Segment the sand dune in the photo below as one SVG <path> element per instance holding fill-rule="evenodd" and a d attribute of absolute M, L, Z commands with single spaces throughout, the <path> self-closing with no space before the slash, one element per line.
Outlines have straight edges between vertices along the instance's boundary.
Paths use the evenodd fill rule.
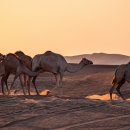
<path fill-rule="evenodd" d="M 127 99 L 126 102 L 120 99 L 115 91 L 113 95 L 114 100 L 110 101 L 109 95 L 108 93 L 111 86 L 111 80 L 113 76 L 115 70 L 117 66 L 101 65 L 92 65 L 94 66 L 89 66 L 78 72 L 74 74 L 66 73 L 65 72 L 65 76 L 62 88 L 55 88 L 55 79 L 52 74 L 46 73 L 40 75 L 36 83 L 39 91 L 40 91 L 41 96 L 36 96 L 35 89 L 34 91 L 33 85 L 31 88 L 32 96 L 28 96 L 24 97 L 22 93 L 20 85 L 18 79 L 15 85 L 15 89 L 20 90 L 15 93 L 12 92 L 12 96 L 4 96 L 0 95 L 0 129 L 5 130 L 113 130 L 117 129 L 122 130 L 129 130 L 130 126 L 129 121 L 130 123 L 130 91 L 129 84 L 126 83 L 121 90 L 124 95 Z M 12 77 L 9 78 L 9 84 L 11 84 Z"/>
<path fill-rule="evenodd" d="M 101 64 L 114 65 L 118 65 L 122 64 L 127 63 L 130 61 L 130 57 L 125 55 L 118 54 L 114 54 L 100 53 L 95 53 L 91 54 L 86 54 L 74 56 L 67 56 L 65 57 L 68 62 L 75 63 L 79 63 L 80 60 L 85 57 L 93 61 L 95 65 L 96 64 Z"/>

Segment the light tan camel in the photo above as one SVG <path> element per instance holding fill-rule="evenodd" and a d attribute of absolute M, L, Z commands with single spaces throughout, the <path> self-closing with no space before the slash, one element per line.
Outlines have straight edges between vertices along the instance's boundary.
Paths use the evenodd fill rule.
<path fill-rule="evenodd" d="M 115 72 L 115 75 L 112 82 L 113 85 L 110 90 L 110 98 L 112 101 L 112 94 L 114 90 L 115 86 L 116 88 L 116 89 L 119 94 L 124 101 L 125 99 L 121 93 L 120 90 L 121 86 L 127 81 L 129 84 L 130 82 L 130 62 L 127 64 L 123 64 L 118 67 Z"/>
<path fill-rule="evenodd" d="M 87 65 L 93 64 L 93 62 L 89 60 L 88 60 L 85 58 L 82 59 L 79 64 L 73 64 L 67 63 L 67 62 L 63 56 L 59 54 L 49 51 L 48 51 L 43 54 L 39 54 L 34 56 L 32 63 L 32 71 L 36 71 L 41 70 L 43 72 L 49 72 L 53 73 L 56 78 L 56 85 L 58 86 L 62 86 L 62 82 L 65 70 L 66 71 L 73 73 L 76 72 L 80 70 Z M 35 87 L 35 82 L 36 78 L 35 76 L 32 81 Z"/>

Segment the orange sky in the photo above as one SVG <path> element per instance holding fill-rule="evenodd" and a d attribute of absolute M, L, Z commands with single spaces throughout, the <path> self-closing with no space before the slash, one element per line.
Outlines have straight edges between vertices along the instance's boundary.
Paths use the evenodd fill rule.
<path fill-rule="evenodd" d="M 3 53 L 13 52 L 17 50 L 22 50 L 28 54 L 32 56 L 38 53 L 42 53 L 47 50 L 51 50 L 60 53 L 64 55 L 73 55 L 78 54 L 99 52 L 114 53 L 118 53 L 130 55 L 130 0 L 0 0 L 0 52 Z"/>

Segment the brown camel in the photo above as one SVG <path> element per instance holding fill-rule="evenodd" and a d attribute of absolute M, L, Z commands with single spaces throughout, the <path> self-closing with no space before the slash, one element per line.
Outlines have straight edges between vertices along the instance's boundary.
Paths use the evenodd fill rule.
<path fill-rule="evenodd" d="M 10 74 L 14 74 L 15 76 L 10 88 L 11 89 L 14 83 L 18 76 L 19 78 L 20 76 L 20 80 L 24 95 L 26 95 L 24 89 L 23 83 L 21 78 L 21 74 L 26 74 L 30 76 L 36 76 L 38 73 L 30 71 L 19 58 L 15 55 L 11 53 L 10 53 L 6 55 L 2 63 L 3 63 L 3 64 L 5 68 L 5 73 L 2 77 L 1 82 L 2 89 L 2 93 L 5 94 L 4 89 L 4 83 L 6 84 L 8 92 L 9 95 L 10 91 L 8 88 L 7 81 L 7 80 Z M 37 88 L 35 88 L 37 93 L 38 94 L 39 94 L 37 90 Z"/>
<path fill-rule="evenodd" d="M 0 53 L 0 77 L 2 77 L 5 73 L 5 68 L 3 62 L 3 61 L 5 57 L 4 55 Z M 6 88 L 8 89 L 7 85 Z M 3 91 L 3 90 L 2 89 L 2 91 Z"/>
<path fill-rule="evenodd" d="M 5 57 L 4 55 L 0 53 L 0 76 L 3 76 L 5 73 L 5 68 L 3 64 L 3 61 Z"/>
<path fill-rule="evenodd" d="M 30 56 L 26 55 L 21 51 L 19 51 L 15 52 L 15 53 L 24 64 L 29 70 L 32 70 L 32 58 Z M 31 77 L 25 74 L 23 75 L 24 81 L 24 86 L 28 86 L 28 92 L 30 96 L 30 85 Z"/>
<path fill-rule="evenodd" d="M 125 99 L 121 93 L 120 90 L 121 86 L 127 81 L 129 84 L 130 82 L 130 62 L 127 64 L 123 64 L 118 67 L 115 72 L 115 75 L 112 82 L 113 85 L 110 90 L 110 98 L 112 101 L 112 94 L 114 90 L 115 86 L 118 93 L 123 100 L 125 100 Z"/>
<path fill-rule="evenodd" d="M 80 70 L 87 65 L 93 64 L 93 62 L 89 60 L 88 60 L 85 58 L 82 59 L 79 64 L 74 64 L 76 65 L 68 63 L 67 62 L 63 56 L 59 54 L 49 51 L 48 51 L 43 54 L 41 54 L 35 55 L 32 61 L 32 70 L 35 71 L 41 70 L 43 72 L 49 72 L 53 73 L 56 78 L 56 85 L 58 86 L 62 86 L 62 82 L 64 73 L 66 71 L 73 73 L 78 71 Z M 35 85 L 36 77 L 34 77 L 32 81 L 35 87 Z"/>

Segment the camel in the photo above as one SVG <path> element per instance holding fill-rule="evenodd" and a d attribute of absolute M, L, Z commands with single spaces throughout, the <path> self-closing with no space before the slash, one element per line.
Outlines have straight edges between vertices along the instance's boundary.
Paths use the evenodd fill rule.
<path fill-rule="evenodd" d="M 29 70 L 32 70 L 32 58 L 30 56 L 26 55 L 21 51 L 17 51 L 16 50 L 15 55 L 17 55 L 19 58 Z M 30 96 L 30 85 L 31 77 L 25 74 L 23 75 L 24 81 L 24 86 L 28 86 L 28 92 Z"/>
<path fill-rule="evenodd" d="M 5 56 L 4 55 L 0 53 L 0 77 L 2 77 L 5 73 L 5 68 L 3 62 Z M 6 87 L 8 90 L 7 86 Z"/>
<path fill-rule="evenodd" d="M 32 61 L 32 71 L 38 71 L 40 70 L 42 72 L 49 72 L 53 73 L 56 79 L 56 86 L 62 86 L 62 82 L 65 70 L 66 71 L 73 73 L 76 72 L 80 70 L 87 65 L 93 64 L 93 62 L 89 60 L 88 60 L 85 58 L 82 59 L 79 64 L 73 64 L 67 63 L 67 62 L 63 56 L 59 54 L 49 51 L 47 51 L 43 54 L 41 54 L 35 55 Z M 33 77 L 32 84 L 33 82 L 34 86 L 36 86 L 35 83 L 37 76 L 35 77 Z"/>
<path fill-rule="evenodd" d="M 114 77 L 112 83 L 113 84 L 109 92 L 110 92 L 110 98 L 112 101 L 112 94 L 114 90 L 115 86 L 116 88 L 116 90 L 122 99 L 125 100 L 124 96 L 121 94 L 120 89 L 123 84 L 127 81 L 129 84 L 130 82 L 130 62 L 127 64 L 123 64 L 121 65 L 116 69 Z"/>
<path fill-rule="evenodd" d="M 3 61 L 5 56 L 4 55 L 0 53 L 0 76 L 3 76 L 5 73 L 5 68 L 3 64 Z"/>
<path fill-rule="evenodd" d="M 2 63 L 3 64 L 5 69 L 5 73 L 2 77 L 1 81 L 2 91 L 2 92 L 5 96 L 4 88 L 4 84 L 5 82 L 7 89 L 9 95 L 10 93 L 10 91 L 14 83 L 18 76 L 19 78 L 20 76 L 20 80 L 24 95 L 26 95 L 25 91 L 24 90 L 23 82 L 22 81 L 21 74 L 26 74 L 33 77 L 34 76 L 38 75 L 38 74 L 37 72 L 33 72 L 28 69 L 24 64 L 15 54 L 10 53 L 6 55 Z M 15 76 L 10 88 L 10 90 L 8 89 L 7 80 L 10 74 L 14 74 Z M 37 88 L 35 88 L 37 93 L 38 94 L 39 94 Z"/>

